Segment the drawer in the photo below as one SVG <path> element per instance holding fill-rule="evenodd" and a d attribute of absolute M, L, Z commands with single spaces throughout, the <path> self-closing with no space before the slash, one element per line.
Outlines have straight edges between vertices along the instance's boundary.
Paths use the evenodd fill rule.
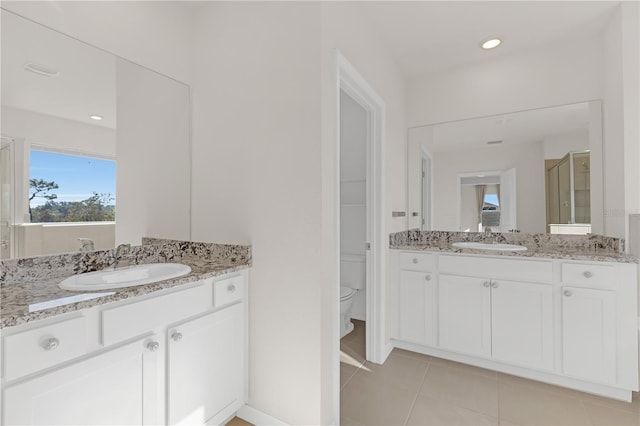
<path fill-rule="evenodd" d="M 187 289 L 112 308 L 101 311 L 102 321 L 102 344 L 106 346 L 150 332 L 158 327 L 170 324 L 198 314 L 212 307 L 211 298 L 211 280 L 204 280 L 201 285 Z"/>
<path fill-rule="evenodd" d="M 243 275 L 236 276 L 227 278 L 214 282 L 214 306 L 222 306 L 244 298 L 245 292 L 245 281 Z"/>
<path fill-rule="evenodd" d="M 475 276 L 483 278 L 496 278 L 518 281 L 552 282 L 553 278 L 553 265 L 552 261 L 525 260 L 512 257 L 496 258 L 454 255 L 441 255 L 439 259 L 439 264 L 440 272 L 449 274 L 469 276 Z"/>
<path fill-rule="evenodd" d="M 3 344 L 4 348 L 4 380 L 11 380 L 55 365 L 73 359 L 86 353 L 87 347 L 87 325 L 85 317 L 81 316 L 15 334 L 4 336 Z"/>
<path fill-rule="evenodd" d="M 583 263 L 562 263 L 562 283 L 581 284 L 596 284 L 600 285 L 609 283 L 610 284 L 615 284 L 615 269 L 613 265 L 599 265 Z"/>
<path fill-rule="evenodd" d="M 408 252 L 401 252 L 399 258 L 399 265 L 400 269 L 408 270 L 427 271 L 432 271 L 434 268 L 434 256 L 428 253 Z"/>

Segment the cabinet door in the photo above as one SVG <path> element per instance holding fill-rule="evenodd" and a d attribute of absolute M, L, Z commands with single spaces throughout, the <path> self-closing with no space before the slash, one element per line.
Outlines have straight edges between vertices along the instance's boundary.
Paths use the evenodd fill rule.
<path fill-rule="evenodd" d="M 399 338 L 404 341 L 412 342 L 427 345 L 434 345 L 433 333 L 434 325 L 434 285 L 433 274 L 424 272 L 406 271 L 402 270 L 400 274 L 399 295 Z"/>
<path fill-rule="evenodd" d="M 562 291 L 562 349 L 563 373 L 579 378 L 605 383 L 616 383 L 616 296 L 614 291 L 582 288 L 563 286 Z"/>
<path fill-rule="evenodd" d="M 168 390 L 169 424 L 203 424 L 230 406 L 238 408 L 244 401 L 244 341 L 243 304 L 237 304 L 184 323 L 168 330 L 169 351 L 168 356 Z"/>
<path fill-rule="evenodd" d="M 3 424 L 44 425 L 85 425 L 108 424 L 112 425 L 157 424 L 159 420 L 154 410 L 157 406 L 158 387 L 157 382 L 157 359 L 159 350 L 150 351 L 144 347 L 151 341 L 147 340 L 130 344 L 52 371 L 15 385 L 9 385 L 4 391 L 3 409 L 4 413 Z"/>
<path fill-rule="evenodd" d="M 438 281 L 438 291 L 439 309 L 438 314 L 439 346 L 446 349 L 469 354 L 480 355 L 487 357 L 491 355 L 491 349 L 490 280 L 441 274 Z"/>
<path fill-rule="evenodd" d="M 551 370 L 553 366 L 553 290 L 551 285 L 499 280 L 492 280 L 491 284 L 492 288 L 492 355 L 494 359 L 538 369 Z"/>

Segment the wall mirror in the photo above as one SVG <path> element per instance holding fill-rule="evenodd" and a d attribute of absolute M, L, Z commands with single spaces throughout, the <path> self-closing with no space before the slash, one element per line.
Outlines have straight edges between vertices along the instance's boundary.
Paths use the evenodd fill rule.
<path fill-rule="evenodd" d="M 189 86 L 24 18 L 1 8 L 2 54 L 1 73 L 2 143 L 0 151 L 0 259 L 109 248 L 121 242 L 139 244 L 143 236 L 189 239 L 190 193 Z"/>
<path fill-rule="evenodd" d="M 407 162 L 408 228 L 413 229 L 475 232 L 487 230 L 505 232 L 555 233 L 568 234 L 602 233 L 603 226 L 602 125 L 601 101 L 586 102 L 410 128 L 408 133 Z"/>

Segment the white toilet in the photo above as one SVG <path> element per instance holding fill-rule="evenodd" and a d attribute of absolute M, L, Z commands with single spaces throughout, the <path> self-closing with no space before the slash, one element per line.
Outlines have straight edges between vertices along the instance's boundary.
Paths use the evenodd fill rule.
<path fill-rule="evenodd" d="M 351 309 L 354 295 L 356 290 L 348 287 L 340 286 L 340 339 L 355 329 L 354 328 L 354 325 L 351 320 Z"/>

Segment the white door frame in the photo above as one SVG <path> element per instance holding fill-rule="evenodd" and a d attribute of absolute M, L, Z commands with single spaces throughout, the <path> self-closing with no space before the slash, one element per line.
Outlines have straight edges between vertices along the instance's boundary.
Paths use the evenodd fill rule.
<path fill-rule="evenodd" d="M 366 253 L 366 359 L 375 363 L 383 363 L 391 349 L 385 342 L 386 317 L 385 312 L 385 291 L 387 240 L 384 231 L 384 160 L 385 102 L 340 52 L 336 50 L 337 68 L 337 109 L 339 113 L 340 90 L 344 91 L 367 111 L 367 166 L 366 170 L 367 214 L 367 241 L 371 247 Z M 340 253 L 340 190 L 335 195 L 337 214 L 337 252 Z M 338 162 L 336 166 L 336 179 L 339 186 L 340 176 L 340 139 L 339 130 L 336 145 Z M 340 114 L 338 113 L 338 130 L 340 124 Z M 338 272 L 341 265 L 338 259 Z M 339 278 L 335 285 L 339 287 Z M 339 305 L 339 299 L 334 302 Z M 334 311 L 339 312 L 339 307 Z"/>

